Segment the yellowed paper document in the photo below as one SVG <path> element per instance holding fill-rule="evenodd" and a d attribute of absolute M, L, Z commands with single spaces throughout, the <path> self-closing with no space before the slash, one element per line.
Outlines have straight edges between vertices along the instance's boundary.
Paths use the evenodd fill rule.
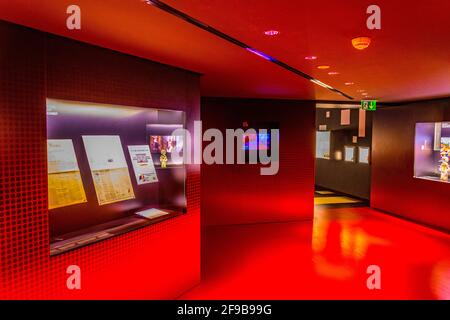
<path fill-rule="evenodd" d="M 134 199 L 135 197 L 129 173 L 128 166 L 124 154 L 120 138 L 119 136 L 82 136 L 90 168 L 99 205 L 104 205 L 125 200 Z"/>
<path fill-rule="evenodd" d="M 68 139 L 50 139 L 47 141 L 48 161 L 48 185 L 49 209 L 53 209 L 87 202 L 87 200 L 75 154 L 72 140 Z"/>

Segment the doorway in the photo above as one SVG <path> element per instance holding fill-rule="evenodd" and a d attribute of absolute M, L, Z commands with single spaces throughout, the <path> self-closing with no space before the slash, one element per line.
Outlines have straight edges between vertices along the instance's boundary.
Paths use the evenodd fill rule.
<path fill-rule="evenodd" d="M 371 166 L 372 134 L 372 113 L 360 109 L 360 105 L 336 104 L 316 104 L 316 140 L 315 183 L 315 204 L 330 206 L 365 206 L 370 204 Z"/>

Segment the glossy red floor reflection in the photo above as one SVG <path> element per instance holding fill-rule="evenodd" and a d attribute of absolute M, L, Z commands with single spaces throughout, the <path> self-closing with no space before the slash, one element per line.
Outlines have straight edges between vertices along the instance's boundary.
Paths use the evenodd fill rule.
<path fill-rule="evenodd" d="M 218 227 L 208 228 L 202 240 L 204 245 L 202 283 L 179 298 L 184 299 L 450 299 L 450 235 L 436 231 L 380 213 L 369 208 L 316 209 L 314 222 L 275 223 Z M 367 277 L 366 270 L 368 266 L 376 264 L 381 267 L 381 290 L 368 290 L 366 284 Z"/>

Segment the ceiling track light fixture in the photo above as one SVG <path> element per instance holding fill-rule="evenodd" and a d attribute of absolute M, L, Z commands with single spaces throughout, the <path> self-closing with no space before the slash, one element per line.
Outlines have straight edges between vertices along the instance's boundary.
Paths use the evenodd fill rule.
<path fill-rule="evenodd" d="M 320 86 L 330 90 L 334 90 L 332 89 L 334 88 L 316 79 L 311 79 L 310 81 Z"/>
<path fill-rule="evenodd" d="M 279 66 L 314 83 L 319 85 L 343 96 L 350 100 L 354 100 L 354 98 L 335 88 L 325 84 L 309 75 L 287 64 L 264 53 L 255 49 L 248 45 L 210 26 L 174 8 L 159 0 L 140 0 L 147 4 L 158 8 L 166 12 L 195 26 L 219 37 L 242 48 Z"/>
<path fill-rule="evenodd" d="M 264 53 L 252 48 L 248 47 L 247 46 L 246 50 L 252 53 L 269 61 L 272 61 L 273 58 L 265 54 Z"/>

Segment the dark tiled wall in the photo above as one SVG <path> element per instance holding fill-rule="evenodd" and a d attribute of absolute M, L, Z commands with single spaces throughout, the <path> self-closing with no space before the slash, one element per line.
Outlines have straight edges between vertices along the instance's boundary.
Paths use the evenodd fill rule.
<path fill-rule="evenodd" d="M 2 45 L 0 52 L 0 275 L 0 298 L 81 298 L 85 299 L 126 298 L 146 299 L 153 298 L 173 298 L 198 283 L 200 275 L 200 167 L 193 165 L 187 168 L 187 194 L 188 214 L 55 257 L 49 257 L 49 238 L 47 198 L 46 127 L 45 97 L 73 100 L 129 105 L 143 107 L 179 109 L 186 112 L 188 128 L 192 128 L 193 121 L 200 119 L 199 82 L 198 75 L 178 69 L 6 23 L 0 21 L 0 37 Z M 66 267 L 73 264 L 81 267 L 82 290 L 71 291 L 66 288 Z"/>
<path fill-rule="evenodd" d="M 450 184 L 413 178 L 414 172 L 414 153 L 415 123 L 420 122 L 431 122 L 450 121 L 450 99 L 426 101 L 382 109 L 375 113 L 373 126 L 372 179 L 371 203 L 373 207 L 425 224 L 446 230 L 450 230 L 450 216 L 447 209 L 450 203 Z"/>
<path fill-rule="evenodd" d="M 297 101 L 205 98 L 202 101 L 202 117 L 204 130 L 209 128 L 230 129 L 242 128 L 243 122 L 247 122 L 250 128 L 257 128 L 264 125 L 278 127 L 280 131 L 280 165 L 278 174 L 271 176 L 261 176 L 259 165 L 202 165 L 202 218 L 205 225 L 216 225 L 304 220 L 313 219 L 314 175 L 314 154 L 315 132 L 314 128 L 315 104 L 310 102 Z"/>

